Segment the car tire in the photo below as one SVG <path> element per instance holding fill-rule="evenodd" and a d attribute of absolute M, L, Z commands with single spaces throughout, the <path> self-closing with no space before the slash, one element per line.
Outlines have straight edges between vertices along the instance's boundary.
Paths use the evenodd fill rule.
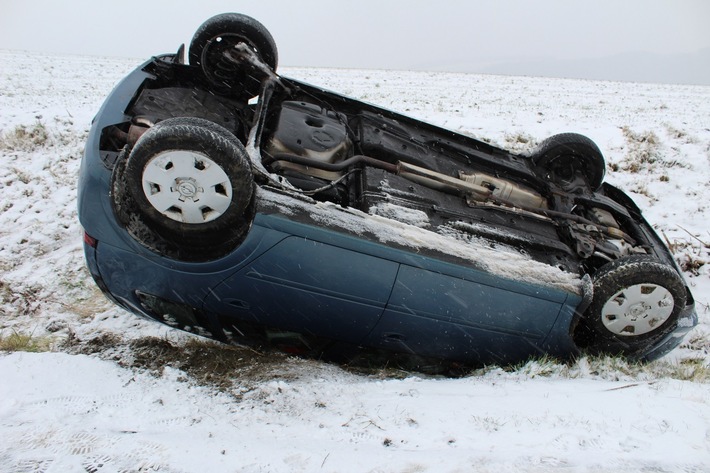
<path fill-rule="evenodd" d="M 600 268 L 593 277 L 593 298 L 589 308 L 580 322 L 578 334 L 583 346 L 592 352 L 633 357 L 654 342 L 665 336 L 675 328 L 680 313 L 685 306 L 687 294 L 683 280 L 675 268 L 649 256 L 628 256 L 608 263 Z"/>
<path fill-rule="evenodd" d="M 234 248 L 246 237 L 254 216 L 255 185 L 248 156 L 242 144 L 227 130 L 212 122 L 197 118 L 172 118 L 161 122 L 144 133 L 131 150 L 119 177 L 123 190 L 114 184 L 114 195 L 125 221 L 139 220 L 142 226 L 131 233 L 157 252 L 168 252 L 167 256 L 190 260 L 214 257 Z"/>
<path fill-rule="evenodd" d="M 566 190 L 572 191 L 581 187 L 587 187 L 594 191 L 599 189 L 602 184 L 605 174 L 605 161 L 602 153 L 596 144 L 590 139 L 582 135 L 571 133 L 554 135 L 543 141 L 532 154 L 533 163 L 545 179 L 554 183 Z"/>
<path fill-rule="evenodd" d="M 239 146 L 243 147 L 242 143 L 235 133 L 223 126 L 210 120 L 191 116 L 187 116 L 183 117 L 175 117 L 161 121 L 155 124 L 153 128 L 158 128 L 166 125 L 173 126 L 179 124 L 189 126 L 193 126 L 206 129 L 219 135 L 236 146 L 239 147 Z"/>
<path fill-rule="evenodd" d="M 224 52 L 238 43 L 244 43 L 254 50 L 270 69 L 275 71 L 278 63 L 278 52 L 274 39 L 266 28 L 258 21 L 246 15 L 235 13 L 225 13 L 213 17 L 205 21 L 196 31 L 191 41 L 188 53 L 190 64 L 201 67 L 205 76 L 213 89 L 219 93 L 243 99 L 248 99 L 258 94 L 261 82 L 258 78 L 260 75 L 247 66 L 242 66 L 231 63 L 224 59 Z"/>

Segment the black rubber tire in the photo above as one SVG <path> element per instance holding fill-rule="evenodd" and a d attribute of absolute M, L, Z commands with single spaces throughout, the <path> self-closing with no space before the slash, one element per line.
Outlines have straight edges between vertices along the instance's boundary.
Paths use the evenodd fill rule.
<path fill-rule="evenodd" d="M 575 133 L 563 133 L 554 135 L 543 141 L 533 153 L 532 158 L 533 162 L 544 178 L 558 185 L 566 190 L 574 190 L 580 186 L 586 186 L 595 191 L 602 185 L 606 169 L 605 161 L 602 153 L 596 144 L 591 139 Z"/>
<path fill-rule="evenodd" d="M 601 267 L 593 277 L 594 292 L 592 302 L 580 322 L 575 337 L 582 346 L 592 353 L 631 356 L 640 354 L 656 341 L 664 337 L 676 327 L 679 315 L 685 306 L 687 295 L 684 281 L 675 268 L 649 256 L 628 256 L 608 263 Z M 621 305 L 624 296 L 615 298 L 619 292 L 634 287 L 643 287 L 648 284 L 651 295 L 654 285 L 663 289 L 671 295 L 673 307 L 669 316 L 661 323 L 647 332 L 639 335 L 614 333 L 605 326 L 603 318 L 608 316 L 612 321 L 616 316 L 605 315 L 604 308 L 607 302 L 617 301 Z M 644 316 L 650 316 L 647 312 L 643 311 Z"/>
<path fill-rule="evenodd" d="M 213 17 L 205 21 L 196 31 L 191 41 L 189 49 L 189 58 L 190 64 L 201 67 L 206 77 L 214 89 L 220 93 L 241 98 L 249 98 L 255 96 L 259 91 L 260 81 L 254 77 L 253 72 L 225 62 L 223 58 L 223 52 L 240 42 L 249 45 L 274 72 L 277 68 L 278 58 L 278 52 L 274 39 L 264 25 L 249 16 L 237 13 L 224 13 Z"/>
<path fill-rule="evenodd" d="M 221 136 L 234 144 L 237 142 L 241 143 L 235 134 L 226 128 L 212 121 L 197 117 L 188 116 L 184 117 L 175 117 L 161 121 L 155 124 L 153 128 L 158 128 L 164 126 L 167 121 L 167 125 L 172 126 L 179 124 L 182 125 L 195 126 L 207 129 Z"/>
<path fill-rule="evenodd" d="M 142 222 L 140 230 L 130 232 L 145 245 L 159 252 L 166 249 L 175 248 L 168 256 L 189 260 L 201 259 L 206 256 L 213 257 L 235 248 L 246 237 L 254 216 L 255 185 L 248 156 L 243 146 L 231 132 L 212 122 L 197 118 L 180 117 L 164 120 L 144 133 L 131 150 L 119 179 L 126 189 L 118 190 L 114 184 L 114 193 L 118 207 L 122 208 L 123 219 L 131 220 L 131 212 Z M 167 216 L 152 205 L 143 189 L 143 176 L 149 162 L 163 152 L 187 151 L 204 155 L 224 171 L 231 187 L 231 200 L 225 210 L 218 217 L 203 223 L 185 223 Z"/>

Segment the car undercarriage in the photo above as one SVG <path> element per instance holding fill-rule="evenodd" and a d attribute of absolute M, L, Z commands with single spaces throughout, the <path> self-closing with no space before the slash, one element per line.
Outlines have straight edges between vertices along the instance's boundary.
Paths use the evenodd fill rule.
<path fill-rule="evenodd" d="M 203 82 L 200 72 L 182 65 L 178 55 L 157 57 L 146 69 L 157 77 L 148 83 L 126 113 L 134 119 L 104 131 L 103 149 L 107 160 L 115 160 L 120 150 L 133 144 L 152 125 L 168 118 L 194 116 L 220 124 L 244 141 L 255 117 L 260 119 L 256 138 L 264 184 L 375 214 L 396 212 L 397 208 L 407 209 L 429 229 L 450 229 L 519 246 L 536 259 L 574 273 L 593 272 L 598 266 L 623 256 L 652 253 L 656 242 L 636 206 L 612 186 L 600 182 L 605 170 L 599 149 L 593 161 L 575 148 L 597 147 L 580 135 L 565 133 L 550 139 L 555 146 L 568 149 L 570 163 L 539 163 L 542 145 L 528 155 L 515 155 L 473 138 L 468 138 L 364 103 L 341 99 L 315 87 L 280 77 L 276 80 L 266 77 L 265 100 L 253 105 L 214 95 Z"/>

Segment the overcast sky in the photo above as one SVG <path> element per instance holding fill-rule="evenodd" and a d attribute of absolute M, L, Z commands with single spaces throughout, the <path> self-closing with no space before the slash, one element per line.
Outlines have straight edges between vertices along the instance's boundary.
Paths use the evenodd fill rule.
<path fill-rule="evenodd" d="M 180 44 L 189 42 L 196 28 L 211 15 L 228 11 L 237 11 L 255 17 L 269 29 L 277 42 L 281 65 L 389 69 L 414 69 L 477 72 L 499 72 L 569 76 L 600 73 L 614 79 L 625 69 L 638 69 L 633 58 L 643 58 L 650 71 L 637 70 L 636 74 L 660 72 L 699 78 L 696 83 L 710 83 L 710 0 L 361 0 L 199 0 L 195 1 L 167 0 L 0 0 L 0 48 L 79 54 L 144 58 L 159 53 L 175 51 Z"/>

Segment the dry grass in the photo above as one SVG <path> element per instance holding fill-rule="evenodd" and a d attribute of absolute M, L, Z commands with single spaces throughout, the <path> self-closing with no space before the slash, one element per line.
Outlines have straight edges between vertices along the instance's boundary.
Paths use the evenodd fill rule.
<path fill-rule="evenodd" d="M 331 369 L 334 365 L 314 360 L 301 360 L 273 350 L 259 351 L 246 347 L 228 345 L 196 337 L 183 342 L 172 341 L 165 338 L 149 337 L 128 341 L 115 334 L 105 334 L 91 339 L 81 340 L 71 337 L 61 349 L 70 353 L 95 354 L 129 368 L 143 370 L 162 376 L 165 366 L 184 372 L 184 380 L 215 388 L 239 397 L 266 382 L 277 380 L 287 381 L 300 378 L 307 372 L 317 372 L 325 368 Z M 650 363 L 638 363 L 620 357 L 588 356 L 565 362 L 549 357 L 534 359 L 519 365 L 504 367 L 493 366 L 477 369 L 460 367 L 458 372 L 449 371 L 438 375 L 459 377 L 482 376 L 498 371 L 527 379 L 540 378 L 580 379 L 593 378 L 615 381 L 644 382 L 654 383 L 662 378 L 710 384 L 710 368 L 705 361 L 710 342 L 706 336 L 695 335 L 683 344 L 684 348 L 700 355 L 675 362 L 661 360 Z M 426 376 L 421 369 L 409 370 L 405 367 L 377 363 L 367 367 L 363 364 L 338 366 L 352 374 L 378 379 L 400 379 L 412 376 Z"/>
<path fill-rule="evenodd" d="M 547 357 L 531 360 L 522 364 L 506 368 L 506 372 L 529 378 L 541 377 L 546 378 L 565 378 L 569 379 L 598 378 L 616 381 L 620 380 L 654 382 L 660 379 L 671 379 L 704 383 L 710 383 L 710 368 L 704 358 L 689 358 L 674 362 L 660 360 L 649 363 L 634 362 L 621 357 L 601 356 L 585 356 L 573 361 L 564 362 Z M 703 352 L 702 346 L 710 345 L 710 341 L 705 336 L 695 341 L 696 348 Z M 473 372 L 470 374 L 480 376 L 499 369 L 499 367 L 488 367 Z M 692 339 L 683 345 L 689 349 Z"/>
<path fill-rule="evenodd" d="M 504 140 L 503 147 L 513 152 L 522 153 L 531 152 L 539 142 L 531 135 L 526 133 L 518 132 L 516 133 L 506 133 L 504 136 Z"/>
<path fill-rule="evenodd" d="M 278 369 L 289 360 L 287 355 L 271 351 L 258 351 L 250 348 L 228 345 L 201 338 L 192 338 L 183 343 L 171 341 L 165 338 L 148 337 L 127 341 L 114 334 L 103 334 L 91 339 L 80 340 L 73 336 L 61 347 L 71 353 L 94 354 L 115 361 L 121 366 L 145 370 L 160 376 L 166 366 L 183 371 L 187 377 L 199 384 L 215 387 L 221 391 L 229 391 L 237 383 L 242 386 L 278 379 L 289 379 L 288 370 Z"/>
<path fill-rule="evenodd" d="M 627 148 L 627 153 L 620 165 L 612 166 L 612 170 L 618 171 L 619 168 L 632 174 L 651 171 L 659 167 L 668 168 L 687 166 L 676 160 L 670 160 L 665 157 L 665 151 L 661 139 L 652 131 L 644 131 L 640 132 L 633 130 L 629 127 L 622 127 L 622 132 L 626 140 Z M 666 183 L 669 179 L 666 174 Z"/>
<path fill-rule="evenodd" d="M 27 287 L 19 289 L 10 285 L 9 283 L 0 279 L 0 310 L 3 315 L 16 317 L 21 316 L 30 316 L 38 313 L 41 308 L 41 301 L 39 296 L 40 288 L 36 286 Z"/>
<path fill-rule="evenodd" d="M 668 247 L 682 270 L 695 276 L 699 276 L 703 267 L 707 264 L 710 258 L 710 245 L 704 240 L 681 227 L 680 228 L 688 234 L 690 238 L 675 238 L 672 240 L 663 232 L 663 236 Z"/>
<path fill-rule="evenodd" d="M 99 314 L 114 307 L 96 286 L 90 286 L 80 292 L 80 297 L 71 301 L 64 305 L 67 310 L 77 315 L 80 320 L 85 320 L 90 319 Z"/>
<path fill-rule="evenodd" d="M 47 337 L 36 337 L 31 334 L 25 334 L 12 331 L 13 332 L 6 336 L 0 334 L 0 351 L 11 352 L 23 351 L 26 352 L 42 352 L 49 351 L 51 346 L 51 340 Z"/>
<path fill-rule="evenodd" d="M 23 125 L 17 125 L 14 129 L 0 135 L 0 150 L 21 151 L 31 151 L 46 145 L 50 142 L 50 135 L 45 125 L 38 121 L 34 124 L 29 126 Z"/>

